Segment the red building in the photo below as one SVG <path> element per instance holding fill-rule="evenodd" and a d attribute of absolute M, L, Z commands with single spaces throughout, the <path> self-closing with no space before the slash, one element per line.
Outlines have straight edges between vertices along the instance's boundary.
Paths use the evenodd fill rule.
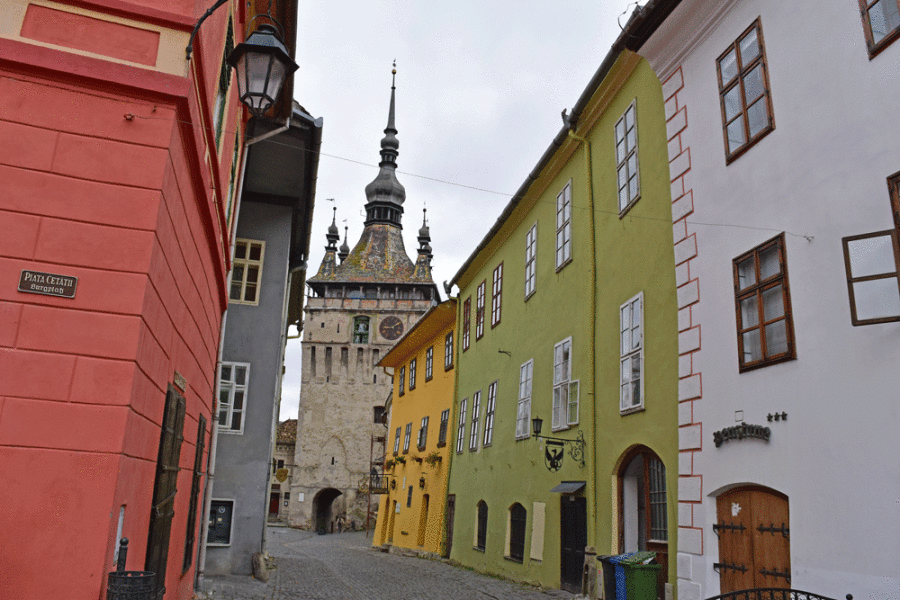
<path fill-rule="evenodd" d="M 190 598 L 194 587 L 203 494 L 214 405 L 220 326 L 227 304 L 234 201 L 240 183 L 245 121 L 232 72 L 222 60 L 243 37 L 256 8 L 237 0 L 225 4 L 201 25 L 190 61 L 184 55 L 192 29 L 209 4 L 189 0 L 69 0 L 65 2 L 0 0 L 0 225 L 0 405 L 0 597 L 21 600 L 59 598 L 70 600 L 105 598 L 106 573 L 114 569 L 118 537 L 130 538 L 127 569 L 158 572 L 165 599 Z M 295 38 L 296 2 L 275 2 L 271 12 L 287 27 L 286 40 Z M 274 115 L 290 110 L 290 83 Z M 269 2 L 257 2 L 264 13 Z"/>

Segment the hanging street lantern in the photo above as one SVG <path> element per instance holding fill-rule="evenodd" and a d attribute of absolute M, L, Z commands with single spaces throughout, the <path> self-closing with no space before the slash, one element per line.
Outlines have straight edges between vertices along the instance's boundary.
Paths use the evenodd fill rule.
<path fill-rule="evenodd" d="M 264 23 L 243 42 L 237 45 L 225 61 L 236 70 L 239 98 L 248 108 L 253 116 L 259 118 L 275 103 L 288 76 L 298 69 L 298 65 L 290 57 L 286 47 L 273 26 Z"/>

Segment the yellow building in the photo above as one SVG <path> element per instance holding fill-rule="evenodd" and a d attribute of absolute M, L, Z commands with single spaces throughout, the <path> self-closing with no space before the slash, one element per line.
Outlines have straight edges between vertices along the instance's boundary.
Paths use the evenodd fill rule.
<path fill-rule="evenodd" d="M 454 389 L 454 358 L 456 301 L 451 299 L 431 308 L 382 359 L 377 365 L 393 369 L 393 389 L 386 452 L 384 487 L 386 491 L 381 498 L 373 542 L 376 546 L 384 544 L 426 553 L 441 553 L 446 494 L 450 455 L 448 449 L 449 425 Z"/>

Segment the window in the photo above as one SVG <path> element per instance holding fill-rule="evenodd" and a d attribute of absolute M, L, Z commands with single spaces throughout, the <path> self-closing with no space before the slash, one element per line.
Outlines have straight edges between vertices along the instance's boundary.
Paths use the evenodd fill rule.
<path fill-rule="evenodd" d="M 427 432 L 429 420 L 429 416 L 422 417 L 420 428 L 418 432 L 417 447 L 420 450 L 424 450 L 426 446 L 427 438 Z"/>
<path fill-rule="evenodd" d="M 229 18 L 223 55 L 218 82 L 218 88 L 215 100 L 215 108 L 213 115 L 215 134 L 215 139 L 216 149 L 220 144 L 221 136 L 225 119 L 224 115 L 232 74 L 227 59 L 233 50 L 234 46 L 233 23 L 232 17 L 230 15 Z"/>
<path fill-rule="evenodd" d="M 859 0 L 860 8 L 869 55 L 871 59 L 893 42 L 900 34 L 900 8 L 898 8 L 898 0 Z"/>
<path fill-rule="evenodd" d="M 642 292 L 631 299 L 620 307 L 620 411 L 625 412 L 636 410 L 643 408 L 643 355 Z"/>
<path fill-rule="evenodd" d="M 475 549 L 484 552 L 486 547 L 486 534 L 487 528 L 488 508 L 486 502 L 482 500 L 477 503 L 477 526 L 475 544 Z"/>
<path fill-rule="evenodd" d="M 225 546 L 230 545 L 231 539 L 231 529 L 234 504 L 234 500 L 211 500 L 208 527 L 207 544 L 217 546 Z"/>
<path fill-rule="evenodd" d="M 447 333 L 445 337 L 445 371 L 453 367 L 453 331 Z"/>
<path fill-rule="evenodd" d="M 516 440 L 530 437 L 531 402 L 533 373 L 533 359 L 521 365 L 520 370 L 519 392 L 518 397 L 516 428 Z"/>
<path fill-rule="evenodd" d="M 560 269 L 571 260 L 571 180 L 557 196 L 556 243 L 556 270 Z"/>
<path fill-rule="evenodd" d="M 405 392 L 405 387 L 404 389 L 405 384 L 406 370 L 405 366 L 400 368 L 399 379 L 399 384 L 398 395 L 403 396 Z"/>
<path fill-rule="evenodd" d="M 537 223 L 535 223 L 526 235 L 525 268 L 525 281 L 524 294 L 526 299 L 530 297 L 535 291 L 536 287 L 536 235 Z"/>
<path fill-rule="evenodd" d="M 471 451 L 477 450 L 478 446 L 479 423 L 480 417 L 480 408 L 481 392 L 480 390 L 473 393 L 472 411 L 470 432 L 469 449 Z"/>
<path fill-rule="evenodd" d="M 456 453 L 462 453 L 464 448 L 466 417 L 467 403 L 467 399 L 463 399 L 460 404 L 459 418 L 458 425 L 457 436 Z"/>
<path fill-rule="evenodd" d="M 557 430 L 567 428 L 569 421 L 567 414 L 569 403 L 569 384 L 571 377 L 571 350 L 572 338 L 570 337 L 555 345 L 554 352 L 554 377 L 552 421 L 552 429 Z M 574 422 L 577 422 L 577 414 Z"/>
<path fill-rule="evenodd" d="M 412 497 L 413 491 L 413 487 L 411 484 L 408 488 L 407 507 L 411 507 Z"/>
<path fill-rule="evenodd" d="M 259 288 L 261 281 L 261 274 L 263 263 L 265 242 L 259 241 L 237 239 L 235 246 L 235 255 L 232 267 L 232 274 L 230 296 L 230 301 L 237 304 L 259 305 Z"/>
<path fill-rule="evenodd" d="M 206 426 L 207 422 L 204 416 L 200 414 L 198 424 L 192 480 L 184 553 L 182 571 L 182 575 L 190 569 L 193 561 L 198 503 L 204 464 L 203 459 L 205 440 Z"/>
<path fill-rule="evenodd" d="M 502 283 L 503 264 L 502 262 L 493 270 L 492 281 L 492 302 L 491 325 L 492 328 L 499 324 L 501 320 Z"/>
<path fill-rule="evenodd" d="M 401 434 L 401 427 L 397 427 L 396 429 L 394 446 L 393 453 L 395 455 L 397 455 L 399 451 Z"/>
<path fill-rule="evenodd" d="M 369 334 L 370 318 L 366 316 L 358 316 L 353 318 L 353 343 L 358 344 L 367 344 L 369 341 Z"/>
<path fill-rule="evenodd" d="M 446 444 L 449 417 L 450 409 L 445 409 L 441 414 L 440 426 L 439 433 L 439 437 L 437 445 L 439 447 L 444 447 Z"/>
<path fill-rule="evenodd" d="M 640 188 L 638 164 L 636 118 L 636 99 L 631 104 L 615 125 L 615 132 L 617 171 L 618 201 L 619 215 L 621 218 L 640 197 Z"/>
<path fill-rule="evenodd" d="M 737 324 L 739 367 L 740 372 L 795 358 L 794 344 L 784 242 L 784 233 L 733 260 Z"/>
<path fill-rule="evenodd" d="M 470 320 L 471 296 L 464 301 L 463 310 L 463 320 L 462 325 L 463 329 L 462 340 L 462 347 L 463 351 L 468 350 L 470 345 Z"/>
<path fill-rule="evenodd" d="M 219 430 L 234 433 L 243 433 L 243 414 L 245 410 L 245 403 L 247 392 L 250 365 L 245 363 L 221 363 L 220 370 L 219 413 L 218 424 Z"/>
<path fill-rule="evenodd" d="M 426 350 L 426 357 L 425 378 L 426 382 L 431 380 L 433 376 L 433 361 L 434 347 L 432 346 Z"/>
<path fill-rule="evenodd" d="M 411 432 L 412 422 L 406 424 L 405 430 L 405 434 L 403 448 L 403 453 L 408 453 L 410 444 Z"/>
<path fill-rule="evenodd" d="M 511 559 L 518 562 L 523 562 L 527 513 L 526 509 L 520 503 L 516 503 L 509 509 L 508 533 L 509 545 L 506 556 Z"/>
<path fill-rule="evenodd" d="M 856 326 L 900 321 L 900 250 L 897 231 L 892 229 L 878 232 L 847 237 L 842 239 L 844 250 L 852 323 Z"/>
<path fill-rule="evenodd" d="M 726 165 L 774 129 L 765 54 L 760 21 L 758 18 L 717 60 L 717 66 L 726 153 Z"/>
<path fill-rule="evenodd" d="M 374 420 L 372 421 L 376 424 L 387 424 L 385 419 L 386 415 L 386 411 L 384 406 L 374 406 L 373 409 L 373 414 Z"/>
<path fill-rule="evenodd" d="M 486 281 L 484 281 L 477 287 L 476 302 L 476 341 L 482 337 L 484 332 L 484 320 L 485 298 L 485 291 Z"/>
<path fill-rule="evenodd" d="M 276 470 L 279 469 L 283 469 L 285 463 L 283 459 L 278 459 L 276 463 Z"/>
<path fill-rule="evenodd" d="M 483 447 L 490 446 L 492 442 L 493 426 L 497 392 L 498 381 L 495 381 L 489 385 L 488 394 L 488 399 L 486 408 L 485 425 L 484 430 Z"/>
<path fill-rule="evenodd" d="M 416 377 L 417 359 L 412 359 L 409 366 L 409 390 L 411 391 L 415 389 L 416 385 Z"/>

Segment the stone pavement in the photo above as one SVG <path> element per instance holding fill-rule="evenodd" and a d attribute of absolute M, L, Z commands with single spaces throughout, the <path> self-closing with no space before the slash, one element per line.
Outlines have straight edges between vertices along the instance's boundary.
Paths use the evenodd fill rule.
<path fill-rule="evenodd" d="M 439 561 L 384 553 L 371 548 L 371 537 L 367 539 L 363 532 L 319 536 L 313 533 L 280 527 L 269 527 L 268 532 L 268 554 L 275 559 L 277 567 L 266 585 L 250 577 L 230 576 L 206 578 L 207 599 L 212 600 L 423 600 L 451 599 L 544 600 L 551 598 L 576 598 L 571 594 L 557 590 L 542 591 L 536 588 L 493 578 Z"/>

